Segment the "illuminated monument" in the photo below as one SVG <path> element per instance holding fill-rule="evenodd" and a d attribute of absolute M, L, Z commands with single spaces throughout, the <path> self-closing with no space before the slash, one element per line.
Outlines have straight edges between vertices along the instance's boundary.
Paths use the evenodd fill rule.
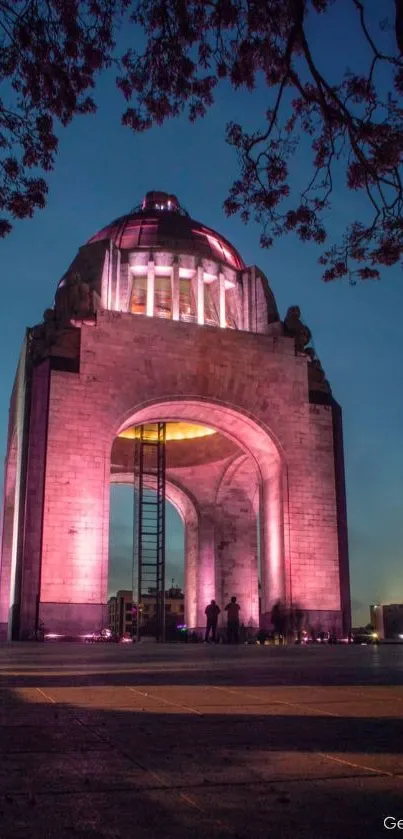
<path fill-rule="evenodd" d="M 247 267 L 233 246 L 213 230 L 191 219 L 174 196 L 149 192 L 141 206 L 110 224 L 83 246 L 57 288 L 54 307 L 45 312 L 43 323 L 27 331 L 12 394 L 5 478 L 0 588 L 0 637 L 26 638 L 41 621 L 49 632 L 79 636 L 100 627 L 106 621 L 110 482 L 133 484 L 135 437 L 160 438 L 164 495 L 178 510 L 184 523 L 186 622 L 191 628 L 204 626 L 204 608 L 213 596 L 221 606 L 236 594 L 244 624 L 256 628 L 260 618 L 279 600 L 303 608 L 309 625 L 346 631 L 350 623 L 350 604 L 341 415 L 296 307 L 291 307 L 282 323 L 267 279 L 257 267 Z M 142 481 L 150 499 L 160 479 L 149 467 L 153 454 L 144 450 Z M 149 582 L 145 561 L 143 585 Z M 143 517 L 144 543 L 148 531 Z"/>

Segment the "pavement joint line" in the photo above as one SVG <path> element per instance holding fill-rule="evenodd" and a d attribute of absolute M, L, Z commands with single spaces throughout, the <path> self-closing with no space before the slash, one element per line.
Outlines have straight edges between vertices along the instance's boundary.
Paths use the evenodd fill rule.
<path fill-rule="evenodd" d="M 284 705 L 290 707 L 305 709 L 314 711 L 320 715 L 329 716 L 340 718 L 340 714 L 320 709 L 310 705 L 295 703 L 277 699 L 272 699 L 270 704 Z M 211 686 L 216 690 L 224 691 L 236 696 L 239 696 L 239 692 L 220 686 Z M 248 692 L 243 692 L 241 698 L 246 696 L 255 699 L 260 699 L 256 694 L 252 694 Z M 269 702 L 261 703 L 264 708 L 264 704 L 269 704 Z"/>
<path fill-rule="evenodd" d="M 388 694 L 383 693 L 378 695 L 371 698 L 371 702 L 384 701 L 394 702 L 397 701 L 402 702 L 403 698 L 397 695 L 395 696 Z M 362 689 L 361 691 L 354 688 L 352 692 L 354 696 L 361 697 L 365 696 L 368 700 L 367 694 Z M 373 688 L 371 687 L 378 687 L 371 685 L 367 687 Z"/>
<path fill-rule="evenodd" d="M 316 753 L 329 760 L 334 762 L 344 764 L 353 767 L 353 768 L 364 769 L 377 775 L 381 776 L 385 776 L 394 778 L 401 777 L 400 775 L 383 770 L 378 769 L 368 766 L 362 764 L 358 764 L 354 762 L 323 753 Z"/>
<path fill-rule="evenodd" d="M 153 695 L 153 694 L 139 690 L 139 689 L 128 686 L 127 688 L 129 691 L 147 698 L 153 699 L 154 701 L 161 702 L 168 705 L 188 711 L 197 715 L 198 716 L 202 717 L 205 715 L 203 713 L 194 708 L 162 698 L 163 697 Z"/>
<path fill-rule="evenodd" d="M 133 760 L 132 756 L 123 750 L 114 742 L 100 733 L 91 726 L 85 723 L 77 717 L 75 717 L 76 721 L 83 727 L 88 729 L 102 741 L 114 749 L 123 756 L 156 779 L 158 783 L 163 785 L 166 790 L 170 791 L 171 787 L 162 774 L 157 773 L 153 770 L 137 761 Z M 227 833 L 233 834 L 234 832 L 230 826 L 220 820 L 213 817 L 209 811 L 204 808 L 191 797 L 179 791 L 178 797 L 186 803 L 191 805 L 195 809 L 202 813 L 214 824 Z M 58 704 L 54 698 L 47 694 L 39 688 L 35 689 L 53 704 Z M 129 687 L 133 692 L 142 693 L 141 691 L 137 691 Z M 200 713 L 194 710 L 194 713 L 202 716 Z M 186 708 L 186 706 L 177 706 L 179 707 Z M 147 693 L 142 695 L 148 696 Z"/>
<path fill-rule="evenodd" d="M 390 773 L 385 770 L 379 770 L 373 767 L 366 766 L 362 764 L 358 764 L 339 758 L 334 757 L 324 753 L 317 752 L 315 753 L 331 761 L 342 763 L 358 769 L 365 769 L 377 775 L 392 777 L 397 777 L 394 773 Z M 319 711 L 319 713 L 329 716 L 341 718 L 340 714 L 324 711 L 324 712 L 311 706 L 304 706 L 308 709 Z M 273 704 L 284 704 L 293 707 L 301 707 L 296 703 L 290 703 L 279 700 L 273 700 Z M 217 690 L 223 690 L 233 694 L 237 695 L 237 691 L 232 691 L 231 689 L 214 686 Z M 250 696 L 254 698 L 258 698 L 255 694 L 244 693 L 243 696 Z"/>
<path fill-rule="evenodd" d="M 46 693 L 40 688 L 37 687 L 36 690 L 48 701 L 53 704 L 56 704 L 56 700 Z"/>

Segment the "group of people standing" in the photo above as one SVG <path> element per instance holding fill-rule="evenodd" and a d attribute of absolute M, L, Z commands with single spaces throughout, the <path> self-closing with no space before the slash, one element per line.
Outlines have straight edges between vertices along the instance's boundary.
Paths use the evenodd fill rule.
<path fill-rule="evenodd" d="M 227 614 L 227 643 L 238 643 L 239 639 L 240 620 L 239 617 L 240 607 L 235 596 L 232 596 L 230 602 L 224 607 Z M 213 643 L 217 643 L 217 631 L 218 617 L 221 611 L 214 598 L 206 607 L 205 611 L 206 617 L 206 622 L 205 643 L 209 642 L 210 632 Z"/>

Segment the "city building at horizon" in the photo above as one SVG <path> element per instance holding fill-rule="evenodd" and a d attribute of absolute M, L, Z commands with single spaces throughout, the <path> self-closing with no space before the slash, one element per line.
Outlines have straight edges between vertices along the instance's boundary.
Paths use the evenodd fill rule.
<path fill-rule="evenodd" d="M 381 640 L 403 640 L 403 604 L 370 604 L 370 620 L 371 624 Z"/>
<path fill-rule="evenodd" d="M 131 590 L 121 589 L 108 599 L 108 625 L 114 634 L 119 636 L 132 635 L 138 614 L 137 604 L 133 602 L 133 594 Z M 165 593 L 165 616 L 167 625 L 183 625 L 185 607 L 183 590 L 178 586 L 171 586 Z M 148 594 L 143 595 L 140 608 L 141 626 L 142 631 L 146 634 L 148 626 L 152 631 L 157 614 L 157 601 L 156 592 L 150 589 Z"/>

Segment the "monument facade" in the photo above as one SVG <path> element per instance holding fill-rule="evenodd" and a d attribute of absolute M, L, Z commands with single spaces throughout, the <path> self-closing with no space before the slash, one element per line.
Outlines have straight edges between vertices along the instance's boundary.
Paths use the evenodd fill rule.
<path fill-rule="evenodd" d="M 237 250 L 223 236 L 189 217 L 173 195 L 149 192 L 141 206 L 97 233 L 80 250 L 56 290 L 54 306 L 44 312 L 44 322 L 26 331 L 11 399 L 5 476 L 0 577 L 0 637 L 24 640 L 40 622 L 51 633 L 72 636 L 84 635 L 106 623 L 108 592 L 109 500 L 111 483 L 133 483 L 133 442 L 140 427 L 166 423 L 166 498 L 177 507 L 184 525 L 186 624 L 191 628 L 203 627 L 205 606 L 213 597 L 222 606 L 234 594 L 240 602 L 243 624 L 255 629 L 277 601 L 303 609 L 307 624 L 342 633 L 350 627 L 349 577 L 341 411 L 310 342 L 311 336 L 296 306 L 291 306 L 282 321 L 267 278 L 257 266 L 247 267 Z"/>

